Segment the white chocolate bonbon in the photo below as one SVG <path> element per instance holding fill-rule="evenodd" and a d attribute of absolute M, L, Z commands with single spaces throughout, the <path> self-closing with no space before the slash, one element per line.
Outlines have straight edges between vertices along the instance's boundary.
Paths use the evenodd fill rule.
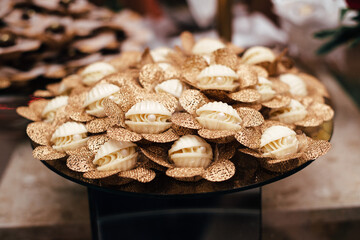
<path fill-rule="evenodd" d="M 263 157 L 274 157 L 279 159 L 288 155 L 296 153 L 298 149 L 299 142 L 294 131 L 287 127 L 281 126 L 273 126 L 266 129 L 262 134 L 261 139 L 260 148 L 263 153 Z"/>
<path fill-rule="evenodd" d="M 205 54 L 209 54 L 219 49 L 227 47 L 225 45 L 225 44 L 220 41 L 216 39 L 208 38 L 205 38 L 201 39 L 193 46 L 192 51 L 193 54 L 197 54 L 201 55 Z"/>
<path fill-rule="evenodd" d="M 153 101 L 143 101 L 133 105 L 125 115 L 126 120 L 125 123 L 129 128 L 135 132 L 140 133 L 149 133 L 153 134 L 160 133 L 168 129 L 173 124 L 170 122 L 168 122 L 171 116 L 170 111 L 164 107 L 161 103 Z"/>
<path fill-rule="evenodd" d="M 202 126 L 207 129 L 214 130 L 237 130 L 241 128 L 240 124 L 242 121 L 236 110 L 228 104 L 221 102 L 212 102 L 207 104 L 206 104 L 196 110 L 196 114 L 199 116 L 195 118 L 200 124 Z"/>
<path fill-rule="evenodd" d="M 178 139 L 172 146 L 168 153 L 170 158 L 174 163 L 176 167 L 207 167 L 211 162 L 213 158 L 212 148 L 205 140 L 197 136 L 193 135 L 185 135 Z"/>
<path fill-rule="evenodd" d="M 120 88 L 117 86 L 113 84 L 106 83 L 102 83 L 97 85 L 91 89 L 89 93 L 87 95 L 84 104 L 85 109 L 88 114 L 93 115 L 97 117 L 104 117 L 106 116 L 103 105 L 103 101 L 106 97 L 110 97 L 113 93 L 119 92 Z"/>
<path fill-rule="evenodd" d="M 170 79 L 159 84 L 155 87 L 155 91 L 158 93 L 161 92 L 165 92 L 170 94 L 176 97 L 176 98 L 180 98 L 181 95 L 184 90 L 184 86 L 180 80 L 176 79 Z"/>
<path fill-rule="evenodd" d="M 87 135 L 87 130 L 84 124 L 75 122 L 66 122 L 58 127 L 53 134 L 51 138 L 51 142 L 55 145 L 51 146 L 56 150 L 59 151 L 63 151 L 72 150 L 85 146 L 88 138 Z"/>
<path fill-rule="evenodd" d="M 93 85 L 105 76 L 116 72 L 116 70 L 113 66 L 108 63 L 104 62 L 97 62 L 87 66 L 81 73 L 82 79 L 83 77 L 82 82 L 86 85 L 90 86 Z"/>
<path fill-rule="evenodd" d="M 306 116 L 307 115 L 307 111 L 305 107 L 301 103 L 296 100 L 292 99 L 290 103 L 290 104 L 283 108 L 277 109 L 273 109 L 270 113 L 270 119 L 278 120 L 281 122 L 289 124 L 295 123 L 295 122 L 303 120 Z"/>
<path fill-rule="evenodd" d="M 102 145 L 99 149 L 97 153 L 94 158 L 93 163 L 98 166 L 96 170 L 103 171 L 108 171 L 115 170 L 124 171 L 132 169 L 135 167 L 137 160 L 138 153 L 136 151 L 136 145 L 131 142 L 122 142 L 113 140 L 109 140 L 109 141 Z"/>
<path fill-rule="evenodd" d="M 271 62 L 275 61 L 276 57 L 272 50 L 268 48 L 260 46 L 254 46 L 256 47 L 252 47 L 245 51 L 245 52 L 242 57 L 241 61 L 245 64 L 249 64 L 253 65 L 258 64 L 264 62 Z"/>
<path fill-rule="evenodd" d="M 226 66 L 217 64 L 215 64 L 203 69 L 197 77 L 197 87 L 204 90 L 207 89 L 215 89 L 219 90 L 232 91 L 236 89 L 239 85 L 237 81 L 239 78 L 237 74 L 230 68 Z"/>
<path fill-rule="evenodd" d="M 173 52 L 175 51 L 170 48 L 166 47 L 159 47 L 150 51 L 150 54 L 154 61 L 155 62 L 164 62 L 168 60 L 167 57 L 168 54 Z"/>
<path fill-rule="evenodd" d="M 255 87 L 260 94 L 261 96 L 260 101 L 262 102 L 270 100 L 274 97 L 276 93 L 272 88 L 272 82 L 267 79 L 263 77 L 258 77 L 258 82 Z"/>
<path fill-rule="evenodd" d="M 42 114 L 42 118 L 44 118 L 44 121 L 47 122 L 51 122 L 54 120 L 56 112 L 56 110 L 60 108 L 61 107 L 66 106 L 68 102 L 68 96 L 60 96 L 58 97 L 57 97 L 48 102 L 48 103 L 43 110 Z"/>
<path fill-rule="evenodd" d="M 287 84 L 290 88 L 290 90 L 289 90 L 292 95 L 299 96 L 307 96 L 307 90 L 305 82 L 299 77 L 293 74 L 287 73 L 289 74 L 284 74 L 280 75 L 280 81 L 281 81 Z"/>

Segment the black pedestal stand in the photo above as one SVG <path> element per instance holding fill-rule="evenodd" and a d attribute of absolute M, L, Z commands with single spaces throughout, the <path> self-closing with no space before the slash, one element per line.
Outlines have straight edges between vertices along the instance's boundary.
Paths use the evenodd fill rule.
<path fill-rule="evenodd" d="M 160 240 L 164 239 L 199 240 L 217 240 L 260 239 L 261 227 L 261 188 L 257 188 L 230 194 L 220 194 L 207 196 L 196 195 L 184 197 L 155 197 L 127 195 L 121 195 L 98 190 L 88 187 L 88 191 L 91 219 L 93 240 L 126 239 L 144 239 L 149 240 L 153 239 Z"/>

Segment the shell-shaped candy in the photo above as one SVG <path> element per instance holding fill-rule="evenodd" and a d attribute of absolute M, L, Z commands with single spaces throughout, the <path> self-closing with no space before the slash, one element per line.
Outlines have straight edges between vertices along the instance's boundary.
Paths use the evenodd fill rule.
<path fill-rule="evenodd" d="M 153 134 L 156 133 L 160 133 L 168 129 L 173 123 L 169 122 L 171 116 L 171 112 L 164 106 L 161 103 L 153 101 L 143 101 L 138 103 L 131 107 L 125 115 L 126 120 L 125 123 L 129 128 L 135 132 L 140 133 L 149 133 Z"/>
<path fill-rule="evenodd" d="M 206 104 L 196 110 L 196 114 L 199 116 L 195 118 L 200 124 L 202 126 L 207 129 L 214 130 L 237 130 L 241 128 L 240 124 L 242 121 L 236 110 L 231 106 L 225 103 L 221 102 L 213 102 Z"/>
<path fill-rule="evenodd" d="M 283 126 L 271 126 L 264 131 L 261 137 L 260 147 L 264 157 L 271 157 L 280 158 L 296 153 L 298 149 L 299 142 L 294 131 L 287 127 Z"/>
<path fill-rule="evenodd" d="M 176 167 L 189 167 L 193 168 L 202 167 L 206 168 L 211 162 L 213 158 L 212 148 L 205 140 L 195 135 L 185 135 L 178 139 L 172 146 L 168 152 L 170 158 L 174 163 Z"/>
<path fill-rule="evenodd" d="M 230 68 L 226 66 L 217 64 L 215 64 L 208 67 L 207 67 L 201 71 L 197 77 L 197 87 L 201 89 L 216 89 L 221 90 L 232 91 L 236 89 L 239 85 L 239 84 L 236 80 L 239 78 L 237 74 Z"/>
<path fill-rule="evenodd" d="M 137 160 L 138 153 L 136 151 L 136 145 L 131 142 L 123 142 L 111 140 L 101 146 L 98 151 L 94 158 L 93 163 L 98 166 L 96 170 L 103 171 L 110 171 L 115 170 L 124 171 L 129 170 L 135 167 Z"/>
<path fill-rule="evenodd" d="M 308 94 L 305 82 L 299 77 L 293 74 L 287 73 L 289 74 L 284 74 L 280 75 L 279 79 L 283 82 L 290 86 L 290 93 L 293 95 L 301 96 L 305 96 Z"/>
<path fill-rule="evenodd" d="M 216 39 L 208 38 L 203 38 L 196 42 L 197 43 L 193 46 L 192 51 L 193 54 L 200 54 L 198 55 L 208 54 L 219 49 L 227 47 L 222 42 Z"/>
<path fill-rule="evenodd" d="M 258 77 L 258 82 L 255 87 L 256 87 L 257 91 L 259 92 L 261 96 L 260 101 L 262 102 L 267 101 L 271 99 L 275 96 L 276 92 L 272 89 L 272 82 L 267 79 L 263 77 Z"/>
<path fill-rule="evenodd" d="M 161 92 L 165 92 L 170 94 L 176 97 L 176 98 L 180 98 L 181 95 L 184 90 L 184 86 L 180 80 L 176 79 L 170 79 L 159 84 L 155 87 L 155 91 L 158 93 Z"/>
<path fill-rule="evenodd" d="M 164 71 L 166 71 L 171 68 L 172 68 L 172 65 L 168 63 L 164 62 L 160 62 L 159 64 L 158 62 L 158 66 Z"/>
<path fill-rule="evenodd" d="M 82 81 L 85 85 L 91 86 L 97 82 L 105 76 L 116 72 L 116 70 L 111 64 L 104 62 L 97 62 L 87 66 L 81 73 Z"/>
<path fill-rule="evenodd" d="M 51 138 L 51 142 L 54 143 L 53 148 L 58 151 L 62 151 L 73 150 L 80 147 L 85 146 L 88 138 L 87 135 L 87 130 L 84 124 L 75 122 L 66 122 L 58 127 L 53 134 Z"/>
<path fill-rule="evenodd" d="M 290 104 L 283 108 L 277 109 L 273 109 L 270 113 L 270 118 L 275 120 L 279 120 L 279 121 L 284 123 L 291 124 L 302 120 L 306 117 L 307 113 L 306 107 L 302 105 L 299 101 L 292 99 L 290 103 Z"/>
<path fill-rule="evenodd" d="M 56 112 L 56 110 L 63 106 L 67 105 L 68 101 L 68 96 L 61 96 L 57 97 L 48 102 L 44 109 L 43 108 L 42 117 L 43 117 L 45 122 L 52 122 L 54 119 Z"/>
<path fill-rule="evenodd" d="M 104 117 L 106 116 L 104 111 L 103 102 L 104 98 L 108 97 L 115 93 L 120 91 L 119 87 L 113 84 L 106 83 L 102 83 L 97 85 L 90 90 L 87 95 L 84 104 L 85 109 L 86 107 L 86 112 L 91 115 L 93 115 L 99 117 Z"/>
<path fill-rule="evenodd" d="M 150 51 L 150 54 L 154 61 L 155 62 L 163 62 L 167 61 L 167 55 L 170 53 L 174 52 L 171 48 L 165 47 L 159 47 Z"/>
<path fill-rule="evenodd" d="M 242 63 L 246 64 L 250 64 L 253 65 L 265 62 L 273 62 L 276 58 L 276 57 L 272 50 L 268 48 L 260 46 L 254 46 L 256 47 L 252 47 L 245 51 L 245 52 L 242 57 Z"/>

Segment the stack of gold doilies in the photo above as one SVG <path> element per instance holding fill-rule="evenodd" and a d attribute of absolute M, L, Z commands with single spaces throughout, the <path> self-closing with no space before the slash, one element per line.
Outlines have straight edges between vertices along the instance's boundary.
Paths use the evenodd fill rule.
<path fill-rule="evenodd" d="M 60 83 L 48 85 L 46 90 L 35 91 L 36 96 L 51 98 L 38 100 L 16 110 L 19 114 L 33 121 L 27 128 L 27 133 L 36 146 L 33 152 L 34 157 L 41 160 L 63 159 L 70 170 L 83 173 L 84 178 L 106 181 L 109 177 L 118 179 L 111 184 L 124 184 L 130 181 L 151 182 L 159 173 L 181 181 L 196 181 L 203 179 L 212 182 L 228 181 L 238 170 L 238 156 L 258 161 L 261 167 L 272 172 L 286 172 L 327 153 L 331 144 L 323 140 L 315 140 L 305 135 L 302 130 L 318 126 L 332 119 L 334 112 L 325 102 L 328 94 L 324 86 L 314 77 L 298 71 L 282 53 L 278 54 L 267 48 L 258 46 L 245 50 L 216 39 L 202 39 L 196 42 L 190 32 L 181 34 L 182 47 L 168 48 L 164 47 L 142 52 L 125 52 L 109 62 L 98 62 L 84 68 L 76 74 L 64 78 Z"/>

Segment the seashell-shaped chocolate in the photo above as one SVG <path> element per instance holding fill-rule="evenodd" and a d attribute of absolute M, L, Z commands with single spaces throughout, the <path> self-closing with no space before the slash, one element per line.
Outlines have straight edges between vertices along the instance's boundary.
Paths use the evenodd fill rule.
<path fill-rule="evenodd" d="M 281 122 L 289 124 L 295 123 L 295 122 L 303 120 L 306 116 L 307 115 L 307 111 L 305 107 L 299 101 L 292 99 L 290 103 L 290 104 L 283 108 L 278 109 L 274 109 L 270 111 L 270 119 L 278 120 Z"/>
<path fill-rule="evenodd" d="M 207 129 L 214 130 L 237 130 L 241 128 L 240 124 L 242 121 L 236 110 L 228 104 L 221 102 L 212 102 L 207 104 L 206 104 L 196 110 L 196 114 L 199 116 L 195 118 L 200 124 L 202 126 Z"/>
<path fill-rule="evenodd" d="M 86 146 L 88 138 L 87 135 L 87 130 L 84 124 L 79 123 L 75 122 L 66 122 L 58 127 L 53 134 L 51 138 L 51 142 L 53 143 L 53 148 L 58 151 L 64 151 L 73 150 L 79 148 L 83 146 Z"/>
<path fill-rule="evenodd" d="M 206 54 L 210 54 L 210 53 L 219 49 L 227 47 L 222 42 L 216 39 L 208 38 L 204 38 L 202 39 L 201 39 L 193 46 L 192 51 L 193 54 L 197 54 L 201 55 Z"/>
<path fill-rule="evenodd" d="M 108 63 L 104 62 L 97 62 L 87 66 L 81 73 L 82 81 L 84 84 L 89 86 L 93 85 L 105 76 L 116 72 L 116 70 L 113 66 Z"/>
<path fill-rule="evenodd" d="M 287 127 L 275 125 L 268 128 L 264 131 L 261 137 L 260 149 L 263 153 L 263 157 L 271 157 L 280 158 L 296 153 L 298 149 L 299 142 L 294 131 Z"/>
<path fill-rule="evenodd" d="M 215 89 L 219 90 L 232 91 L 236 89 L 239 85 L 239 83 L 235 81 L 239 78 L 238 76 L 232 69 L 228 67 L 223 65 L 215 64 L 216 65 L 211 65 L 202 70 L 197 77 L 197 87 L 200 89 Z"/>
<path fill-rule="evenodd" d="M 305 82 L 299 77 L 293 74 L 287 73 L 289 74 L 284 74 L 280 75 L 279 79 L 283 82 L 290 86 L 290 94 L 297 96 L 307 96 L 307 90 Z"/>
<path fill-rule="evenodd" d="M 43 108 L 42 116 L 43 117 L 45 122 L 51 122 L 54 120 L 56 112 L 56 110 L 63 106 L 67 105 L 68 101 L 68 96 L 61 96 L 57 97 L 48 102 L 44 109 Z"/>
<path fill-rule="evenodd" d="M 150 54 L 154 61 L 155 62 L 164 62 L 168 60 L 167 57 L 168 54 L 173 52 L 175 51 L 170 48 L 166 47 L 159 47 L 150 51 Z"/>
<path fill-rule="evenodd" d="M 131 142 L 123 142 L 111 140 L 101 146 L 98 151 L 94 158 L 93 163 L 98 166 L 96 170 L 103 171 L 110 171 L 115 170 L 124 171 L 132 169 L 135 167 L 137 160 L 138 153 L 137 153 L 135 144 Z"/>
<path fill-rule="evenodd" d="M 202 167 L 206 168 L 211 162 L 213 158 L 212 148 L 205 140 L 195 135 L 185 135 L 178 139 L 172 146 L 168 152 L 170 158 L 174 163 L 175 167 L 184 167 L 193 168 Z"/>
<path fill-rule="evenodd" d="M 72 89 L 70 88 L 66 85 L 65 84 L 60 82 L 58 90 L 58 94 L 60 95 L 64 95 L 70 91 L 68 90 Z"/>
<path fill-rule="evenodd" d="M 164 71 L 166 71 L 172 67 L 172 65 L 168 63 L 164 62 L 160 62 L 159 64 L 158 62 L 158 66 Z"/>
<path fill-rule="evenodd" d="M 161 92 L 165 92 L 170 94 L 176 97 L 176 98 L 180 98 L 181 95 L 184 90 L 184 86 L 180 80 L 176 79 L 170 79 L 159 84 L 155 87 L 155 91 L 158 93 Z"/>
<path fill-rule="evenodd" d="M 153 101 L 143 101 L 133 105 L 125 115 L 126 120 L 125 123 L 129 128 L 135 132 L 140 133 L 146 133 L 153 134 L 160 133 L 168 129 L 173 124 L 169 121 L 171 116 L 171 112 L 167 109 L 161 103 Z"/>
<path fill-rule="evenodd" d="M 254 46 L 256 47 L 252 47 L 245 51 L 245 52 L 242 57 L 241 61 L 245 64 L 249 64 L 253 65 L 265 62 L 274 62 L 276 58 L 276 57 L 272 50 L 268 48 L 260 46 Z"/>
<path fill-rule="evenodd" d="M 119 87 L 113 84 L 106 83 L 102 83 L 97 85 L 91 89 L 88 93 L 84 102 L 84 106 L 87 113 L 94 116 L 99 117 L 104 117 L 106 116 L 103 105 L 103 100 L 108 97 L 109 97 L 115 93 L 120 91 Z"/>
<path fill-rule="evenodd" d="M 260 101 L 262 102 L 267 101 L 271 99 L 275 96 L 276 92 L 272 89 L 272 82 L 267 79 L 263 77 L 258 77 L 258 82 L 255 87 L 256 87 L 256 89 L 260 94 L 261 96 Z"/>

